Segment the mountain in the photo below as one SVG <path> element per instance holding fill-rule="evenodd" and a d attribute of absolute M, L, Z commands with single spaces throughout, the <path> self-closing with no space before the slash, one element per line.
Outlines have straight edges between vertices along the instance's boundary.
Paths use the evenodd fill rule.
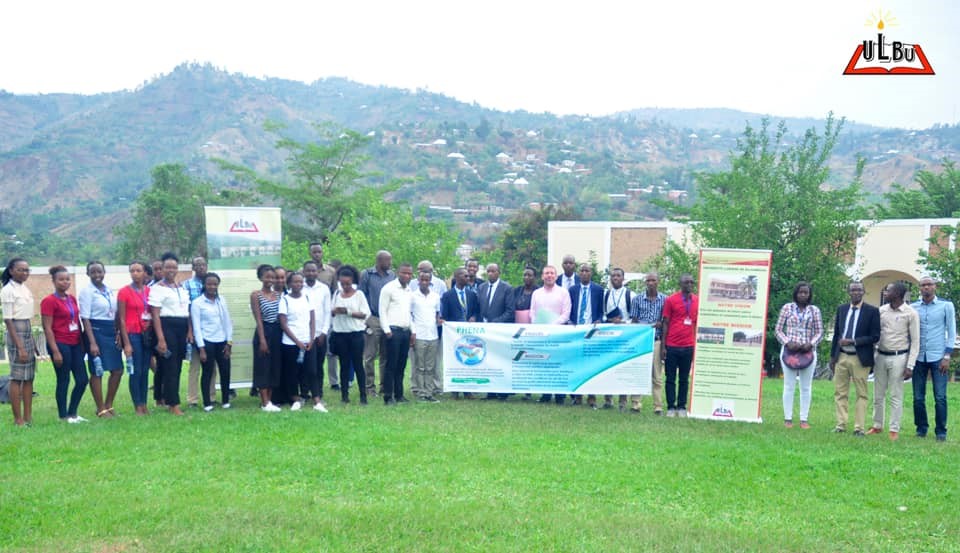
<path fill-rule="evenodd" d="M 428 209 L 428 216 L 457 222 L 469 241 L 487 242 L 512 211 L 531 202 L 573 202 L 585 207 L 585 217 L 611 219 L 662 217 L 662 213 L 647 200 L 657 197 L 689 202 L 696 172 L 723 170 L 747 121 L 756 127 L 763 116 L 726 109 L 671 110 L 640 109 L 604 117 L 561 116 L 545 113 L 499 112 L 430 92 L 364 85 L 339 78 L 327 78 L 309 84 L 272 78 L 262 79 L 224 72 L 208 64 L 184 64 L 134 90 L 89 96 L 65 94 L 17 95 L 0 92 L 0 226 L 8 252 L 34 248 L 39 256 L 78 255 L 77 251 L 109 256 L 114 225 L 124 221 L 132 201 L 149 182 L 151 167 L 168 162 L 184 163 L 193 174 L 223 188 L 237 185 L 211 159 L 224 158 L 280 179 L 285 176 L 283 154 L 274 147 L 277 137 L 264 129 L 266 121 L 282 122 L 293 137 L 309 138 L 311 123 L 328 120 L 370 135 L 368 170 L 382 174 L 381 181 L 400 176 L 411 179 L 396 195 Z M 831 158 L 831 184 L 849 181 L 859 155 L 866 157 L 865 188 L 876 197 L 894 183 L 910 184 L 917 170 L 935 168 L 942 159 L 956 159 L 960 144 L 960 130 L 955 127 L 937 127 L 920 132 L 848 124 Z M 798 142 L 806 128 L 823 126 L 823 120 L 788 120 L 785 143 Z"/>

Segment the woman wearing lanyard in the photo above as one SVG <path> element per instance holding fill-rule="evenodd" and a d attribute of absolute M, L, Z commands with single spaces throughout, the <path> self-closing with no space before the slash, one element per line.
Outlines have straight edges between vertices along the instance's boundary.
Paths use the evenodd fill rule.
<path fill-rule="evenodd" d="M 151 308 L 153 326 L 157 336 L 156 350 L 159 356 L 158 369 L 161 373 L 164 403 L 172 414 L 180 417 L 184 414 L 180 407 L 179 389 L 182 364 L 188 341 L 192 338 L 189 317 L 189 293 L 176 280 L 179 260 L 173 253 L 167 252 L 161 258 L 163 265 L 162 273 L 163 279 L 152 288 L 148 298 L 148 304 Z"/>
<path fill-rule="evenodd" d="M 105 271 L 102 263 L 94 261 L 87 264 L 87 274 L 91 282 L 79 295 L 80 314 L 88 345 L 88 365 L 90 373 L 90 388 L 96 404 L 98 418 L 110 418 L 115 416 L 113 404 L 122 376 L 123 363 L 118 345 L 118 337 L 116 325 L 116 296 L 103 282 Z M 104 401 L 101 379 L 105 371 L 109 373 L 107 397 Z"/>
<path fill-rule="evenodd" d="M 262 284 L 261 289 L 253 291 L 250 296 L 250 306 L 257 327 L 253 338 L 254 350 L 253 373 L 253 387 L 258 391 L 261 401 L 261 409 L 266 412 L 277 412 L 281 409 L 272 403 L 272 390 L 279 385 L 282 373 L 282 332 L 278 318 L 280 293 L 275 291 L 276 285 L 276 272 L 272 266 L 264 264 L 257 267 L 257 275 Z"/>
<path fill-rule="evenodd" d="M 781 310 L 775 328 L 776 338 L 782 345 L 780 358 L 784 374 L 783 405 L 785 426 L 790 429 L 793 425 L 792 416 L 795 390 L 798 377 L 800 381 L 800 425 L 802 429 L 809 429 L 808 416 L 811 400 L 813 375 L 817 362 L 816 348 L 823 336 L 823 324 L 820 310 L 812 304 L 812 288 L 807 282 L 799 282 L 795 287 L 793 294 L 793 302 L 784 305 Z"/>
<path fill-rule="evenodd" d="M 71 284 L 71 276 L 64 266 L 54 266 L 49 270 L 55 289 L 54 293 L 43 299 L 41 303 L 42 322 L 48 349 L 52 359 L 56 375 L 56 390 L 55 395 L 60 419 L 72 424 L 87 421 L 82 417 L 78 416 L 77 411 L 88 381 L 83 364 L 83 348 L 81 344 L 80 310 L 76 299 L 67 293 Z M 67 395 L 71 374 L 74 378 L 74 388 L 68 405 Z"/>
<path fill-rule="evenodd" d="M 302 375 L 315 372 L 316 368 L 308 366 L 315 360 L 315 356 L 307 355 L 313 344 L 313 337 L 315 333 L 315 314 L 313 304 L 303 292 L 304 278 L 300 272 L 290 272 L 287 277 L 288 293 L 282 297 L 279 307 L 279 320 L 283 334 L 283 380 L 291 401 L 291 411 L 299 411 L 302 406 L 299 385 Z M 323 404 L 315 402 L 314 410 L 326 412 Z"/>
<path fill-rule="evenodd" d="M 219 372 L 222 409 L 228 409 L 232 406 L 229 404 L 232 339 L 233 328 L 227 304 L 217 293 L 221 278 L 216 273 L 210 272 L 204 276 L 204 293 L 192 302 L 190 310 L 192 327 L 202 369 L 201 376 L 201 393 L 204 411 L 210 412 L 214 409 L 210 394 L 211 382 L 214 363 L 216 363 Z"/>
<path fill-rule="evenodd" d="M 3 286 L 0 296 L 6 332 L 6 340 L 10 369 L 9 393 L 15 424 L 19 426 L 32 424 L 32 399 L 36 360 L 35 350 L 30 321 L 34 314 L 34 297 L 25 283 L 29 276 L 30 270 L 27 261 L 21 258 L 14 258 L 9 261 L 0 278 Z"/>
<path fill-rule="evenodd" d="M 362 367 L 362 358 L 366 326 L 365 322 L 370 314 L 368 303 L 362 291 L 354 287 L 359 278 L 358 270 L 349 265 L 344 265 L 337 271 L 340 289 L 334 293 L 332 304 L 332 331 L 331 341 L 336 344 L 335 348 L 339 359 L 342 403 L 349 403 L 349 394 L 350 382 L 349 375 L 351 367 Z M 361 405 L 367 405 L 365 374 L 364 370 L 356 370 L 356 375 Z"/>
<path fill-rule="evenodd" d="M 118 309 L 118 322 L 123 349 L 128 365 L 128 373 L 132 369 L 132 373 L 128 377 L 129 390 L 136 414 L 147 415 L 147 401 L 148 381 L 151 355 L 150 347 L 152 340 L 151 316 L 148 301 L 150 288 L 146 286 L 147 274 L 147 265 L 137 260 L 128 266 L 132 283 L 122 288 L 118 293 L 117 305 Z"/>

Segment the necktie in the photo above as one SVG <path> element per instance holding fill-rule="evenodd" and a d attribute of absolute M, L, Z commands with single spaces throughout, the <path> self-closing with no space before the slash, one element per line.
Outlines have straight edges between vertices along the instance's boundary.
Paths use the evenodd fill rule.
<path fill-rule="evenodd" d="M 459 301 L 461 305 L 461 307 L 465 310 L 466 306 L 465 295 L 463 288 L 459 291 Z"/>
<path fill-rule="evenodd" d="M 579 324 L 585 324 L 586 322 L 585 318 L 587 306 L 588 296 L 589 287 L 582 287 L 581 290 L 580 304 L 579 315 Z"/>
<path fill-rule="evenodd" d="M 854 328 L 858 307 L 851 307 L 849 316 L 844 334 L 844 338 L 849 339 L 853 339 L 854 335 Z"/>
<path fill-rule="evenodd" d="M 489 296 L 489 300 L 488 305 L 492 305 L 494 295 L 496 287 L 496 283 L 494 283 L 489 286 L 489 292 L 488 290 Z"/>

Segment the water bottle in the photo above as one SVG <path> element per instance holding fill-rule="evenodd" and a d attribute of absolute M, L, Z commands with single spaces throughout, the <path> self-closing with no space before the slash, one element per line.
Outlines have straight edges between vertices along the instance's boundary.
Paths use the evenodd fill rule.
<path fill-rule="evenodd" d="M 163 359 L 169 359 L 173 355 L 171 350 L 169 348 L 161 355 Z"/>
<path fill-rule="evenodd" d="M 103 376 L 104 372 L 102 360 L 100 356 L 93 357 L 93 363 L 95 376 L 99 378 Z"/>
<path fill-rule="evenodd" d="M 187 362 L 191 362 L 192 358 L 192 348 L 191 344 L 188 343 L 186 346 L 185 359 Z"/>
<path fill-rule="evenodd" d="M 131 376 L 134 375 L 134 368 L 133 357 L 131 356 L 127 356 L 126 359 L 126 368 L 127 374 Z"/>
<path fill-rule="evenodd" d="M 303 364 L 305 359 L 305 350 L 299 350 L 299 351 L 297 359 L 297 364 Z"/>

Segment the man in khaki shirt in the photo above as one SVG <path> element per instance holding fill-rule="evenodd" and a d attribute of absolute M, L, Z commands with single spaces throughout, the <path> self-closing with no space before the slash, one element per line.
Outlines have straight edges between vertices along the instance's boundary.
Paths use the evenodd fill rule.
<path fill-rule="evenodd" d="M 877 347 L 877 355 L 874 370 L 874 396 L 873 425 L 866 434 L 877 434 L 883 432 L 885 401 L 888 390 L 890 394 L 889 436 L 892 441 L 898 438 L 903 408 L 903 380 L 910 377 L 918 356 L 920 335 L 918 314 L 913 308 L 904 302 L 906 287 L 902 282 L 895 282 L 887 285 L 885 292 L 888 303 L 880 307 L 881 334 Z"/>

